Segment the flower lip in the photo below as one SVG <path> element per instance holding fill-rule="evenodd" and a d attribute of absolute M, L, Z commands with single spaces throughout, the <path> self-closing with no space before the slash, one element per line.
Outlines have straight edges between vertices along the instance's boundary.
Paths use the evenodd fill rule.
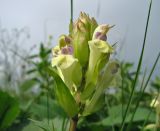
<path fill-rule="evenodd" d="M 91 48 L 95 48 L 99 49 L 100 52 L 105 53 L 109 53 L 109 54 L 114 52 L 113 48 L 108 44 L 108 42 L 102 40 L 97 39 L 89 41 L 89 46 L 91 51 Z"/>
<path fill-rule="evenodd" d="M 74 57 L 73 56 L 66 54 L 68 55 L 61 54 L 59 55 L 58 56 L 53 58 L 52 61 L 52 67 L 56 67 L 55 66 L 59 67 L 63 69 L 65 69 L 69 67 L 76 61 L 77 61 L 77 59 L 73 59 Z"/>
<path fill-rule="evenodd" d="M 64 54 L 68 55 L 66 54 L 72 55 L 73 53 L 73 47 L 70 45 L 66 46 L 61 48 L 61 54 L 62 54 L 66 55 Z"/>
<path fill-rule="evenodd" d="M 101 24 L 103 25 L 99 25 L 95 30 L 93 34 L 92 40 L 93 39 L 97 39 L 105 41 L 107 40 L 107 35 L 106 35 L 110 29 L 114 27 L 114 25 L 112 26 L 105 24 Z"/>

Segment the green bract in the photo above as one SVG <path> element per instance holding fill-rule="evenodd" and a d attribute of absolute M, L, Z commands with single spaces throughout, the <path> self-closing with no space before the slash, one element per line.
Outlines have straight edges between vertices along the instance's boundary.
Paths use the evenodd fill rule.
<path fill-rule="evenodd" d="M 112 61 L 108 63 L 101 73 L 98 80 L 99 80 L 96 85 L 95 90 L 96 90 L 94 94 L 93 93 L 92 97 L 88 102 L 87 100 L 86 106 L 84 110 L 83 115 L 87 115 L 93 113 L 99 109 L 100 108 L 101 108 L 104 103 L 104 97 L 103 99 L 104 91 L 105 89 L 110 86 L 112 82 L 117 78 L 115 77 L 118 77 L 120 73 L 119 63 L 116 61 Z"/>

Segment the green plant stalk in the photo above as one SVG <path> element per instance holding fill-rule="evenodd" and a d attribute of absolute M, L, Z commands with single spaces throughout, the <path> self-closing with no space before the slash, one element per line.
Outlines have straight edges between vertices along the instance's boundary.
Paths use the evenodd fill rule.
<path fill-rule="evenodd" d="M 70 119 L 70 124 L 69 131 L 76 131 L 77 124 L 78 120 L 78 115 Z"/>
<path fill-rule="evenodd" d="M 130 121 L 128 126 L 127 127 L 127 131 L 129 131 L 131 127 L 133 119 L 134 119 L 134 116 L 139 106 L 141 98 L 142 98 L 145 90 L 147 86 L 154 71 L 160 57 L 160 53 L 159 53 L 153 66 L 147 80 L 144 86 L 145 87 L 143 87 L 143 83 L 144 79 L 142 82 L 142 86 L 140 86 L 144 88 L 142 88 L 142 90 L 141 95 L 140 95 L 136 104 L 136 106 L 133 113 Z"/>
<path fill-rule="evenodd" d="M 70 14 L 71 12 L 70 16 L 71 15 L 70 21 L 73 22 L 73 0 L 71 0 L 70 3 Z"/>
<path fill-rule="evenodd" d="M 132 102 L 133 97 L 135 89 L 135 88 L 139 74 L 142 62 L 144 51 L 145 46 L 146 42 L 146 38 L 148 29 L 148 26 L 150 15 L 152 4 L 152 0 L 150 2 L 148 14 L 146 26 L 145 31 L 143 44 L 140 57 L 139 60 L 138 66 L 137 69 L 135 78 L 132 85 L 132 89 L 128 104 L 127 105 L 126 112 L 125 110 L 124 118 L 123 118 L 120 131 L 123 131 L 124 126 L 126 117 L 129 110 L 130 106 Z"/>

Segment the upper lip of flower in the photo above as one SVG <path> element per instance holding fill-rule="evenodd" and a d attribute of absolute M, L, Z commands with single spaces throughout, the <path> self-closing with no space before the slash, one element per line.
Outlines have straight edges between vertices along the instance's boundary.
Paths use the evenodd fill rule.
<path fill-rule="evenodd" d="M 95 29 L 95 30 L 93 34 L 92 40 L 93 39 L 99 39 L 105 41 L 107 40 L 107 38 L 106 34 L 110 29 L 114 27 L 114 25 L 112 26 L 104 24 L 100 25 Z"/>

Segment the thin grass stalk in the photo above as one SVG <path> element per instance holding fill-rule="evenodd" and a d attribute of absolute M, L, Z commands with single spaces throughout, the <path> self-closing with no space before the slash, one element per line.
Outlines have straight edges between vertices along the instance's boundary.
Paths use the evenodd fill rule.
<path fill-rule="evenodd" d="M 129 131 L 132 125 L 132 122 L 134 118 L 134 116 L 136 112 L 139 105 L 139 100 L 140 102 L 141 98 L 139 95 L 136 105 L 136 106 L 133 113 L 131 117 L 131 121 L 130 119 L 129 123 L 127 127 L 127 131 Z M 140 89 L 140 90 L 143 94 L 144 79 L 145 81 L 146 73 L 146 69 L 143 76 L 142 83 Z"/>
<path fill-rule="evenodd" d="M 140 71 L 143 58 L 144 50 L 146 42 L 146 38 L 147 34 L 149 21 L 150 17 L 150 15 L 152 4 L 152 0 L 150 2 L 148 14 L 146 26 L 145 31 L 143 44 L 140 57 L 139 60 L 137 69 L 135 78 L 132 85 L 132 89 L 128 104 L 127 105 L 126 112 L 125 110 L 124 118 L 123 118 L 120 131 L 123 131 L 124 126 L 126 117 L 128 112 L 130 108 L 130 106 L 132 102 L 133 97 L 135 89 L 135 88 L 139 74 Z"/>
<path fill-rule="evenodd" d="M 66 118 L 66 120 L 65 124 L 64 129 L 68 129 L 67 128 L 69 122 L 69 118 Z"/>
<path fill-rule="evenodd" d="M 70 0 L 70 21 L 73 22 L 73 0 Z"/>
<path fill-rule="evenodd" d="M 143 92 L 143 88 L 146 76 L 147 70 L 148 69 L 145 69 L 144 74 L 142 80 L 141 87 L 140 88 L 140 92 Z"/>
<path fill-rule="evenodd" d="M 48 126 L 49 124 L 49 88 L 47 91 L 47 116 Z"/>
<path fill-rule="evenodd" d="M 65 131 L 65 126 L 66 118 L 64 116 L 62 123 L 62 131 Z"/>
<path fill-rule="evenodd" d="M 124 115 L 123 109 L 124 111 L 124 106 L 123 102 L 124 98 L 124 76 L 123 78 L 124 74 L 122 73 L 121 72 L 122 80 L 122 85 L 121 87 L 122 91 L 121 90 L 122 99 L 121 97 L 122 101 L 121 104 L 122 102 L 122 119 Z M 122 71 L 122 68 L 121 69 Z"/>
<path fill-rule="evenodd" d="M 52 130 L 55 131 L 54 122 L 53 121 L 51 122 L 52 126 Z"/>
<path fill-rule="evenodd" d="M 141 97 L 138 97 L 138 102 L 137 100 L 136 106 L 133 113 L 131 117 L 131 120 L 130 120 L 126 130 L 129 131 L 132 125 L 132 124 L 134 117 L 135 114 L 139 105 L 139 101 L 141 100 Z M 144 81 L 146 76 L 146 70 L 145 70 L 142 81 L 140 89 L 140 92 L 143 92 Z"/>
<path fill-rule="evenodd" d="M 142 83 L 142 88 L 143 86 L 141 93 L 136 104 L 136 106 L 133 113 L 130 121 L 128 126 L 127 127 L 127 131 L 129 131 L 129 130 L 131 127 L 135 114 L 139 106 L 141 98 L 142 98 L 144 93 L 147 86 L 154 71 L 160 57 L 160 53 L 159 53 L 156 59 L 156 61 L 155 61 L 150 73 L 146 82 L 144 86 L 144 88 Z"/>

